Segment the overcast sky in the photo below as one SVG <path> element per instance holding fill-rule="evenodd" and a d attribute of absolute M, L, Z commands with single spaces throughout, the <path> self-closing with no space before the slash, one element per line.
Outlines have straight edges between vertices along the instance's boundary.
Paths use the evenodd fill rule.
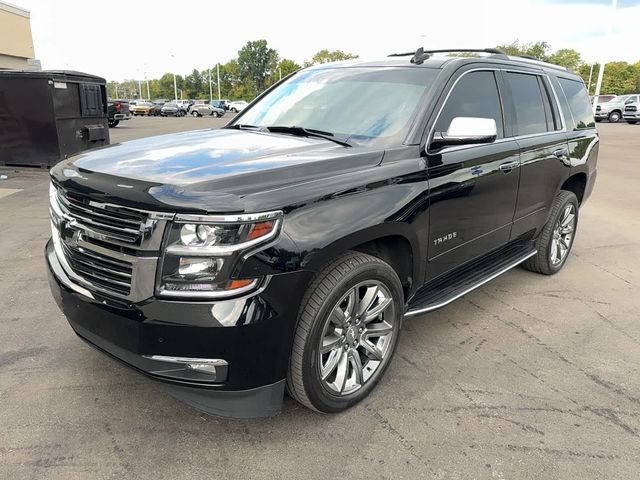
<path fill-rule="evenodd" d="M 554 49 L 575 48 L 590 62 L 598 59 L 640 61 L 638 30 L 640 18 L 640 0 L 619 0 L 616 15 L 611 17 L 610 0 L 447 0 L 443 1 L 405 0 L 378 1 L 338 0 L 303 1 L 299 0 L 215 0 L 150 1 L 146 0 L 8 0 L 30 11 L 36 57 L 41 60 L 44 69 L 65 68 L 96 74 L 111 80 L 130 78 L 159 77 L 163 72 L 189 73 L 193 68 L 206 69 L 218 62 L 223 63 L 237 56 L 237 51 L 249 40 L 264 39 L 284 57 L 293 59 L 300 63 L 322 48 L 339 49 L 357 54 L 364 58 L 375 58 L 397 51 L 409 51 L 421 46 L 429 48 L 467 47 L 490 47 L 517 39 L 523 42 L 546 40 Z M 613 18 L 613 33 L 608 35 L 610 18 Z"/>

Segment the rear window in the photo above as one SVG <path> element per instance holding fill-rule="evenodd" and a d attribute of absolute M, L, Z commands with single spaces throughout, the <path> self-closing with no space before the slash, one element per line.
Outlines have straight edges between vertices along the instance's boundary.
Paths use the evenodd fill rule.
<path fill-rule="evenodd" d="M 505 80 L 511 91 L 516 115 L 517 135 L 525 135 L 543 133 L 548 131 L 547 114 L 539 80 L 537 75 L 525 74 L 509 72 L 505 74 Z"/>
<path fill-rule="evenodd" d="M 567 100 L 571 111 L 576 129 L 595 128 L 595 122 L 590 101 L 583 83 L 576 81 L 562 78 L 558 78 L 560 84 Z"/>

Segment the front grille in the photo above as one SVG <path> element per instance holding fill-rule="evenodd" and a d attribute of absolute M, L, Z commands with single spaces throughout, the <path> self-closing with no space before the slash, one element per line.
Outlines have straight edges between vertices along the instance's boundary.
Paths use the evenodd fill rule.
<path fill-rule="evenodd" d="M 141 240 L 144 227 L 148 219 L 146 214 L 132 209 L 93 202 L 87 199 L 58 191 L 58 197 L 62 210 L 85 228 L 117 241 L 132 244 L 139 245 Z"/>
<path fill-rule="evenodd" d="M 635 112 L 637 111 L 637 107 L 633 105 L 629 106 L 626 106 L 624 111 L 627 112 Z"/>
<path fill-rule="evenodd" d="M 90 283 L 111 291 L 124 295 L 129 295 L 131 291 L 132 271 L 133 271 L 132 264 L 128 262 L 115 259 L 78 246 L 72 246 L 67 243 L 63 242 L 62 247 L 67 261 L 74 272 Z"/>
<path fill-rule="evenodd" d="M 140 301 L 152 296 L 154 292 L 155 276 L 164 231 L 168 222 L 173 218 L 172 214 L 139 210 L 114 204 L 98 202 L 81 195 L 58 188 L 52 184 L 50 194 L 50 207 L 55 250 L 62 267 L 73 283 L 90 290 L 133 301 Z"/>

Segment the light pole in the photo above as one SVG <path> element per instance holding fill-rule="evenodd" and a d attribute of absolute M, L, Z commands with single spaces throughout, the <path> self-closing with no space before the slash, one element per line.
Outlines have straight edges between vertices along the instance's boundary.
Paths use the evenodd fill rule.
<path fill-rule="evenodd" d="M 281 68 L 280 66 L 276 67 L 278 68 L 279 74 L 279 80 L 282 80 L 282 75 Z"/>
<path fill-rule="evenodd" d="M 599 69 L 596 85 L 596 88 L 594 94 L 594 98 L 592 107 L 594 115 L 595 115 L 601 89 L 605 65 L 605 59 L 603 58 L 600 64 Z M 609 24 L 609 35 L 610 37 L 613 31 L 613 26 L 616 10 L 617 4 L 617 0 L 612 0 L 611 7 L 611 16 Z"/>
<path fill-rule="evenodd" d="M 142 99 L 141 81 L 142 80 L 138 80 L 138 82 L 139 90 L 138 88 L 139 99 Z"/>
<path fill-rule="evenodd" d="M 589 95 L 590 93 L 590 86 L 591 86 L 593 70 L 594 64 L 592 63 L 590 67 L 589 77 L 588 82 L 588 86 L 587 91 Z"/>
<path fill-rule="evenodd" d="M 145 82 L 146 80 L 147 95 L 147 99 L 149 100 L 151 99 L 150 92 L 149 80 L 147 76 L 147 72 L 144 72 Z"/>
<path fill-rule="evenodd" d="M 217 63 L 217 82 L 218 96 L 218 100 L 222 99 L 221 98 L 220 79 L 219 63 Z"/>
<path fill-rule="evenodd" d="M 174 92 L 175 101 L 177 102 L 178 99 L 177 94 L 177 87 L 176 76 L 174 72 L 173 74 Z M 171 58 L 175 60 L 175 56 L 172 54 L 171 53 Z M 172 66 L 175 68 L 175 65 Z M 173 71 L 173 68 L 172 69 Z"/>
<path fill-rule="evenodd" d="M 210 68 L 208 73 L 209 75 L 209 85 L 210 101 L 212 101 L 213 100 L 212 95 L 212 85 L 211 72 L 211 68 Z"/>

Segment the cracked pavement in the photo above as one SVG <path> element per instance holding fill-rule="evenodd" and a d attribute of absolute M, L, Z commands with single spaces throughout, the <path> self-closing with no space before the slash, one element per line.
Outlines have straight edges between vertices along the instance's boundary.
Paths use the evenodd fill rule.
<path fill-rule="evenodd" d="M 384 379 L 368 399 L 342 415 L 314 414 L 287 398 L 282 414 L 274 418 L 243 421 L 210 418 L 169 397 L 159 387 L 100 354 L 77 339 L 49 295 L 42 250 L 48 236 L 47 174 L 40 170 L 0 168 L 10 179 L 0 181 L 0 188 L 18 190 L 0 198 L 0 426 L 0 478 L 15 479 L 199 478 L 244 479 L 338 478 L 363 479 L 636 479 L 640 471 L 640 191 L 640 125 L 599 124 L 602 139 L 595 192 L 581 213 L 573 254 L 562 272 L 550 278 L 516 268 L 441 310 L 405 320 L 398 350 Z M 112 131 L 113 141 L 175 127 L 219 126 L 213 119 L 135 119 Z"/>

